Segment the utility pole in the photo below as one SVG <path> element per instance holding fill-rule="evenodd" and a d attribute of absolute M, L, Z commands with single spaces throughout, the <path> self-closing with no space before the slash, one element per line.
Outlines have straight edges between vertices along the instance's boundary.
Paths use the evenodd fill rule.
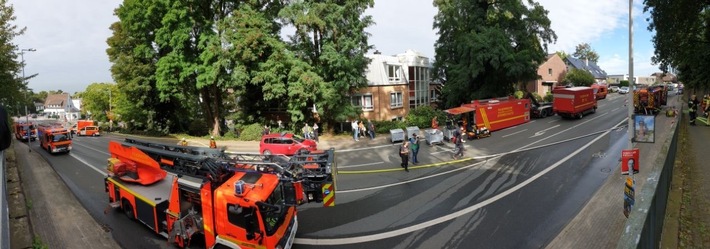
<path fill-rule="evenodd" d="M 633 138 L 634 122 L 633 118 L 634 106 L 634 97 L 633 99 L 634 93 L 635 83 L 633 71 L 634 70 L 633 65 L 633 23 L 632 14 L 633 0 L 629 0 L 629 70 L 629 83 L 630 93 L 627 98 L 628 108 L 628 119 L 627 123 L 628 127 L 628 134 L 629 138 L 628 149 L 633 149 Z"/>
<path fill-rule="evenodd" d="M 26 121 L 28 125 L 27 127 L 28 145 L 29 152 L 31 152 L 31 134 L 32 128 L 31 130 L 31 125 L 29 125 L 29 115 L 26 100 L 27 102 L 27 91 L 29 91 L 28 87 L 25 92 L 25 109 Z M 37 50 L 33 48 L 28 48 L 30 49 L 21 49 L 20 56 L 21 54 L 22 66 L 22 82 L 25 83 L 25 73 L 24 66 L 25 68 L 24 53 L 27 52 L 33 52 Z M 38 135 L 37 133 L 36 136 Z"/>

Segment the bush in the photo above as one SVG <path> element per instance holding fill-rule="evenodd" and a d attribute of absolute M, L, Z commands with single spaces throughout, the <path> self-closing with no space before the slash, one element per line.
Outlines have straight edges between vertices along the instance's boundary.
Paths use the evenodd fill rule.
<path fill-rule="evenodd" d="M 522 99 L 523 97 L 524 96 L 525 96 L 524 92 L 520 90 L 516 91 L 515 90 L 514 97 L 517 99 Z"/>
<path fill-rule="evenodd" d="M 547 93 L 547 94 L 544 98 L 545 101 L 548 102 L 553 102 L 554 96 L 553 98 L 553 94 L 549 93 Z"/>
<path fill-rule="evenodd" d="M 420 106 L 410 111 L 405 122 L 404 127 L 415 126 L 419 127 L 420 129 L 427 128 L 431 127 L 431 120 L 436 116 L 441 127 L 443 121 L 446 120 L 446 114 L 441 110 L 434 109 L 430 106 Z"/>
<path fill-rule="evenodd" d="M 250 125 L 244 126 L 240 129 L 239 140 L 246 141 L 257 141 L 261 139 L 261 137 L 263 129 L 263 125 L 258 123 L 255 123 Z"/>
<path fill-rule="evenodd" d="M 376 133 L 380 134 L 385 133 L 389 133 L 390 130 L 395 129 L 401 129 L 405 130 L 406 126 L 403 122 L 399 121 L 372 121 L 375 126 Z"/>

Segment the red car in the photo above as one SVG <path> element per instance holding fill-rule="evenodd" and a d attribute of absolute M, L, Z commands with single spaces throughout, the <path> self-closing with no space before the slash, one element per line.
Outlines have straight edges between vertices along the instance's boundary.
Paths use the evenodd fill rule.
<path fill-rule="evenodd" d="M 268 155 L 276 154 L 279 155 L 285 155 L 289 156 L 307 151 L 310 152 L 317 150 L 317 145 L 315 141 L 310 139 L 305 139 L 291 133 L 270 133 L 272 134 L 263 135 L 260 144 L 259 150 L 261 154 Z"/>

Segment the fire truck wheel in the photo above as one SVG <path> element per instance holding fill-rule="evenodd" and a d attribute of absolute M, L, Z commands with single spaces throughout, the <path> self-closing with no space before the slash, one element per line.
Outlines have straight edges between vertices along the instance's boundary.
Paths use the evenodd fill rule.
<path fill-rule="evenodd" d="M 270 150 L 265 150 L 261 153 L 264 155 L 271 155 L 272 154 Z"/>
<path fill-rule="evenodd" d="M 547 117 L 547 110 L 543 110 L 540 114 L 540 117 L 543 118 Z"/>
<path fill-rule="evenodd" d="M 122 203 L 122 207 L 124 212 L 128 218 L 132 220 L 135 219 L 133 208 L 129 201 L 125 199 L 123 199 Z"/>

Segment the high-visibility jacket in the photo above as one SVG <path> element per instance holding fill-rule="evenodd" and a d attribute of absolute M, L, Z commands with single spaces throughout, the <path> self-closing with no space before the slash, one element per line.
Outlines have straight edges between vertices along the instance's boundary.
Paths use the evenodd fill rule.
<path fill-rule="evenodd" d="M 216 141 L 213 139 L 210 140 L 210 146 L 208 147 L 213 148 L 217 148 Z"/>

